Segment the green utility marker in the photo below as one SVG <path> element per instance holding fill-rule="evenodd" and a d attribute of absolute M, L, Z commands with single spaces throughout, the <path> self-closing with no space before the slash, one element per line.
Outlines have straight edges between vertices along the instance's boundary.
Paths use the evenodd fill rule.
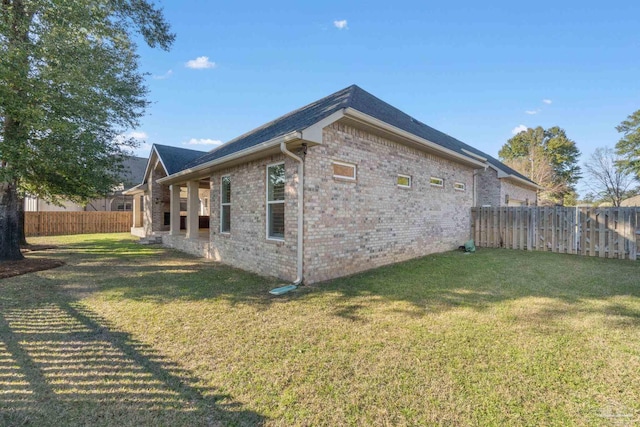
<path fill-rule="evenodd" d="M 281 295 L 290 291 L 294 290 L 298 287 L 294 285 L 289 285 L 281 287 L 275 288 L 269 291 L 270 294 L 275 295 Z"/>

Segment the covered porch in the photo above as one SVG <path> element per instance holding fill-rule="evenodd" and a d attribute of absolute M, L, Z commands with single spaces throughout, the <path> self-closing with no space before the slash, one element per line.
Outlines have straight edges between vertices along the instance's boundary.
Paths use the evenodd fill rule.
<path fill-rule="evenodd" d="M 204 242 L 209 240 L 210 211 L 210 182 L 209 177 L 185 182 L 168 185 L 164 185 L 156 181 L 135 187 L 126 192 L 133 196 L 133 221 L 131 229 L 132 234 L 141 238 L 162 237 L 164 243 L 166 238 L 167 246 L 178 247 L 179 240 L 188 240 L 198 242 L 199 247 Z"/>

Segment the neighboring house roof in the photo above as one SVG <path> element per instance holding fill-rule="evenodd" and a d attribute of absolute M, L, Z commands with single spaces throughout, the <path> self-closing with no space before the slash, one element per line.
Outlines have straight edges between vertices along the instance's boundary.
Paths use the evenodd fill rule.
<path fill-rule="evenodd" d="M 184 169 L 192 168 L 248 149 L 270 140 L 298 131 L 302 131 L 343 109 L 351 108 L 390 125 L 424 139 L 468 158 L 475 158 L 479 157 L 486 160 L 492 167 L 502 172 L 499 177 L 513 176 L 536 186 L 531 180 L 489 155 L 425 124 L 417 120 L 398 109 L 367 92 L 355 85 L 346 88 L 285 115 L 236 138 L 221 146 L 184 164 Z"/>
<path fill-rule="evenodd" d="M 128 188 L 139 183 L 143 180 L 148 158 L 130 156 L 132 157 L 125 158 L 122 163 L 123 167 L 122 178 L 124 188 Z"/>
<path fill-rule="evenodd" d="M 625 207 L 640 206 L 640 195 L 638 195 L 621 201 L 620 206 Z"/>

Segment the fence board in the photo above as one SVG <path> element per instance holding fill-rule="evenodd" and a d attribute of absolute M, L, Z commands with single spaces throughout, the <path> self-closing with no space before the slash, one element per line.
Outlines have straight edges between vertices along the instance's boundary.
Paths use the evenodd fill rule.
<path fill-rule="evenodd" d="M 132 212 L 25 212 L 25 237 L 79 234 L 125 232 L 129 232 L 132 225 Z"/>
<path fill-rule="evenodd" d="M 488 208 L 472 208 L 472 233 L 478 247 L 500 247 L 524 250 L 540 250 L 600 257 L 636 260 L 638 256 L 640 240 L 640 208 L 634 207 L 606 208 L 524 207 L 508 207 Z"/>

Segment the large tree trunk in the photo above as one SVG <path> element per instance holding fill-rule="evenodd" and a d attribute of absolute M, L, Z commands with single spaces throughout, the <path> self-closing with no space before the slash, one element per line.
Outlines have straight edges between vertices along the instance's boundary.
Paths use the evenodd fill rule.
<path fill-rule="evenodd" d="M 20 250 L 20 229 L 18 209 L 18 198 L 15 185 L 3 181 L 0 185 L 0 261 L 16 260 L 20 260 L 24 258 Z"/>
<path fill-rule="evenodd" d="M 19 236 L 19 245 L 24 246 L 28 245 L 26 240 L 25 229 L 25 199 L 22 197 L 18 197 L 18 202 Z"/>

